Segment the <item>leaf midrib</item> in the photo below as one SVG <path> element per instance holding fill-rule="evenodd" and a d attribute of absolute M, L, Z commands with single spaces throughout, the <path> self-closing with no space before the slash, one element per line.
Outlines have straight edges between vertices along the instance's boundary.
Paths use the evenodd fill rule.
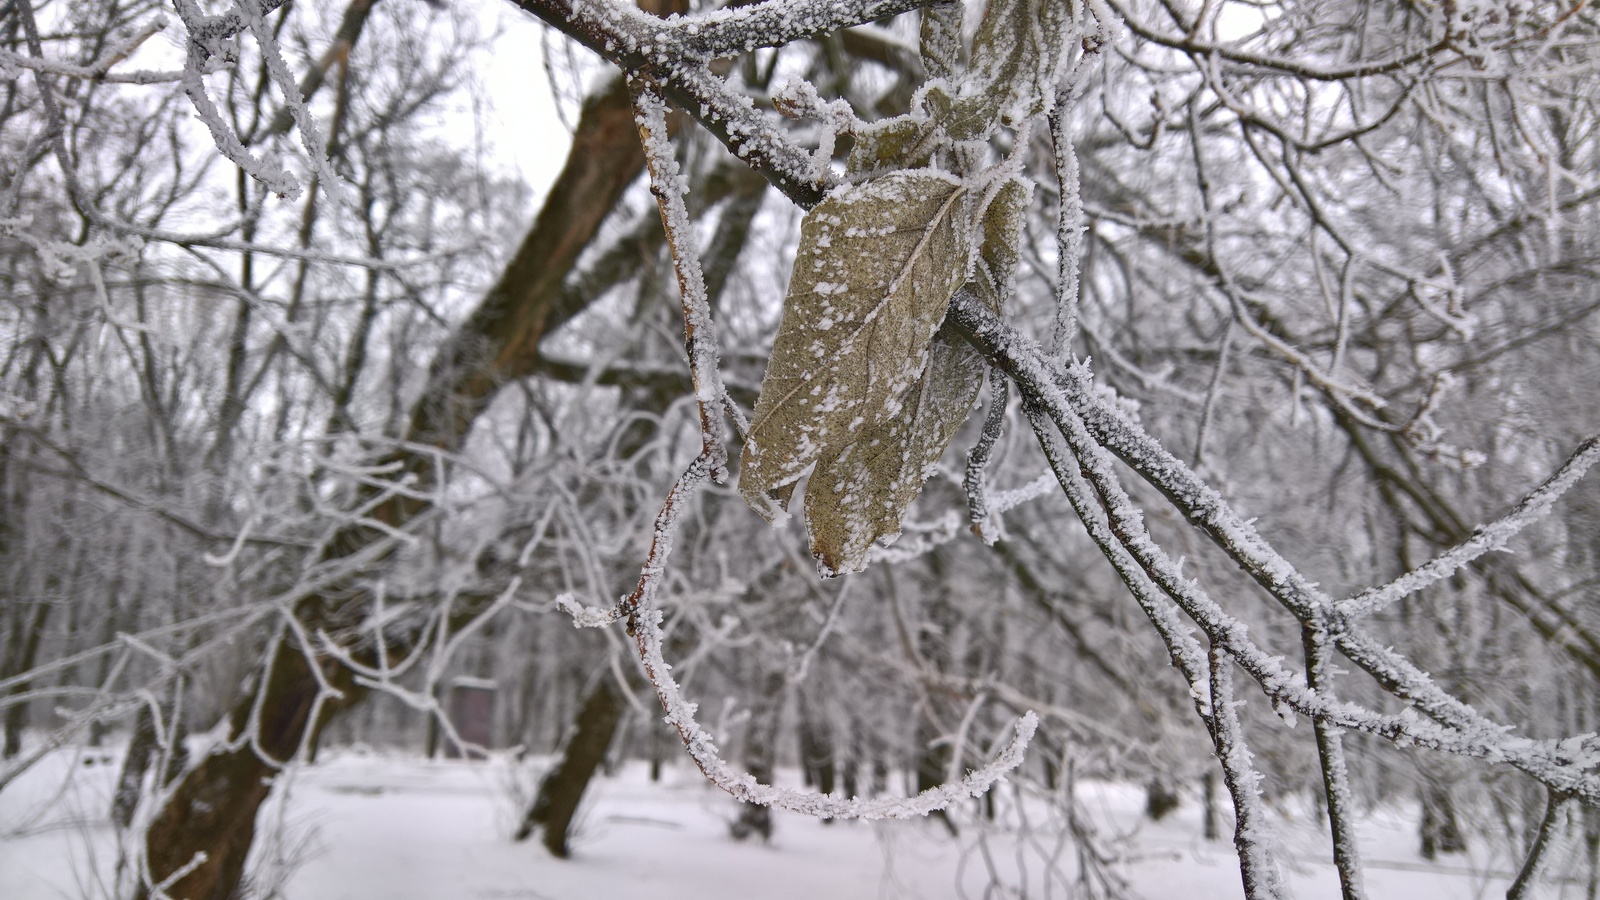
<path fill-rule="evenodd" d="M 927 224 L 921 228 L 922 235 L 901 268 L 884 292 L 882 297 L 867 313 L 856 327 L 839 345 L 841 349 L 852 346 L 866 328 L 874 322 L 885 306 L 894 297 L 902 283 L 925 252 L 931 236 L 949 212 L 956 201 L 967 189 L 958 184 Z M 812 380 L 802 374 L 797 383 L 768 409 L 765 415 L 751 424 L 751 432 L 758 430 L 779 410 L 785 408 L 794 396 Z M 836 363 L 844 353 L 836 352 L 825 361 L 819 372 Z M 918 229 L 896 229 L 895 234 Z"/>

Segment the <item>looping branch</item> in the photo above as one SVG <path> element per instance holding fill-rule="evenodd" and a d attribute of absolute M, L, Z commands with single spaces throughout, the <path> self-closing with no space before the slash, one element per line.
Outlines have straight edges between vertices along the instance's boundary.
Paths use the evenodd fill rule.
<path fill-rule="evenodd" d="M 707 779 L 740 801 L 779 808 L 819 818 L 860 819 L 903 819 L 926 815 L 967 797 L 978 797 L 1021 763 L 1027 746 L 1038 725 L 1038 716 L 1030 710 L 1016 721 L 1013 736 L 989 763 L 962 778 L 908 797 L 868 799 L 804 792 L 762 784 L 749 774 L 738 772 L 722 759 L 713 739 L 696 720 L 697 705 L 684 699 L 662 652 L 661 612 L 655 601 L 685 505 L 710 477 L 714 463 L 710 455 L 702 454 L 692 462 L 670 489 L 656 520 L 653 541 L 634 591 L 622 599 L 615 612 L 583 608 L 571 601 L 562 604 L 580 626 L 598 626 L 625 617 L 643 668 L 667 714 L 665 720 L 677 730 L 688 753 Z"/>

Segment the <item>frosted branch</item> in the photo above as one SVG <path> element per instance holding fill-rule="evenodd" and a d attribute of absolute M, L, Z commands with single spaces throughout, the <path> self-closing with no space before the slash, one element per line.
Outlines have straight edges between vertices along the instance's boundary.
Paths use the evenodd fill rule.
<path fill-rule="evenodd" d="M 790 18 L 796 8 L 805 13 L 774 32 L 777 43 L 872 22 L 885 15 L 926 6 L 935 0 L 912 0 L 837 2 L 830 0 L 772 0 L 748 9 L 666 20 L 648 16 L 629 4 L 606 0 L 510 0 L 622 69 L 690 116 L 783 193 L 805 206 L 815 205 L 834 182 L 831 173 L 818 173 L 812 153 L 786 138 L 771 117 L 755 108 L 751 98 L 735 90 L 705 65 L 706 59 L 730 47 L 743 47 L 752 40 L 746 23 Z M 682 51 L 686 43 L 700 50 Z"/>
<path fill-rule="evenodd" d="M 1076 336 L 1080 289 L 1079 277 L 1083 249 L 1084 209 L 1081 193 L 1079 162 L 1073 145 L 1069 118 L 1070 108 L 1067 97 L 1061 97 L 1049 117 L 1050 133 L 1054 150 L 1059 203 L 1056 240 L 1057 250 L 1057 276 L 1055 284 L 1055 315 L 1050 348 L 1053 354 L 1064 357 L 1070 353 L 1072 342 Z"/>
<path fill-rule="evenodd" d="M 1507 900 L 1526 900 L 1532 896 L 1540 867 L 1548 850 L 1559 838 L 1559 831 L 1571 798 L 1554 791 L 1547 791 L 1546 809 L 1532 845 L 1515 880 L 1506 893 Z"/>
<path fill-rule="evenodd" d="M 1002 436 L 1009 397 L 1009 382 L 994 372 L 988 377 L 991 397 L 985 421 L 977 441 L 969 453 L 963 481 L 972 530 L 989 546 L 1004 537 L 1003 526 L 991 506 L 984 475 L 995 446 Z"/>
<path fill-rule="evenodd" d="M 205 16 L 193 0 L 173 0 L 178 14 L 188 32 L 188 51 L 181 82 L 201 122 L 206 126 L 218 151 L 269 190 L 291 200 L 299 198 L 300 184 L 285 170 L 271 166 L 251 154 L 225 119 L 208 92 L 203 76 L 213 56 L 232 63 L 236 53 L 228 44 L 245 25 L 242 18 L 221 16 L 215 17 Z M 250 4 L 256 0 L 242 0 Z"/>
<path fill-rule="evenodd" d="M 684 343 L 699 415 L 703 456 L 711 461 L 710 477 L 719 484 L 727 478 L 726 454 L 721 423 L 722 406 L 729 399 L 720 374 L 718 340 L 690 220 L 684 198 L 688 191 L 669 138 L 664 101 L 652 91 L 634 82 L 634 100 L 637 125 L 646 156 L 652 191 L 655 195 L 677 277 L 684 325 Z"/>
<path fill-rule="evenodd" d="M 1508 727 L 1492 722 L 1437 685 L 1427 673 L 1399 654 L 1335 616 L 1332 600 L 1314 587 L 1186 467 L 1091 389 L 1083 369 L 1055 370 L 1036 344 L 1004 325 L 977 299 L 959 293 L 950 310 L 956 322 L 1023 390 L 1026 399 L 1039 405 L 1050 421 L 1062 431 L 1106 507 L 1112 538 L 1097 527 L 1098 513 L 1075 501 L 1075 508 L 1137 598 L 1152 582 L 1177 602 L 1215 644 L 1229 652 L 1274 702 L 1341 727 L 1369 732 L 1401 744 L 1419 744 L 1459 755 L 1509 763 L 1550 786 L 1600 802 L 1600 781 L 1586 763 L 1594 741 L 1540 742 L 1513 736 Z M 1409 710 L 1393 716 L 1380 715 L 1308 690 L 1301 678 L 1284 669 L 1280 659 L 1266 654 L 1249 639 L 1246 629 L 1182 574 L 1142 527 L 1142 516 L 1118 484 L 1107 450 L 1113 451 L 1165 494 L 1299 620 L 1328 627 L 1339 649 L 1392 693 L 1402 697 L 1437 722 L 1428 722 Z M 1052 462 L 1070 498 L 1074 496 L 1072 467 Z"/>
<path fill-rule="evenodd" d="M 137 32 L 107 49 L 94 61 L 83 65 L 45 57 L 28 56 L 0 48 L 0 72 L 10 69 L 25 69 L 49 75 L 119 84 L 146 85 L 179 81 L 184 76 L 182 71 L 161 71 L 139 70 L 131 72 L 111 73 L 111 69 L 128 58 L 148 39 L 166 28 L 168 21 L 164 16 L 158 15 Z"/>
<path fill-rule="evenodd" d="M 1234 697 L 1231 659 L 1220 648 L 1212 647 L 1209 656 L 1211 715 L 1208 723 L 1215 746 L 1216 755 L 1223 768 L 1225 782 L 1233 801 L 1235 816 L 1234 841 L 1240 863 L 1245 896 L 1251 900 L 1275 900 L 1284 896 L 1280 873 L 1270 849 L 1273 842 L 1272 828 L 1262 804 L 1260 775 L 1253 763 L 1236 709 L 1241 704 Z"/>
<path fill-rule="evenodd" d="M 1030 711 L 1016 722 L 1014 735 L 991 762 L 958 781 L 924 791 L 911 797 L 868 799 L 811 793 L 762 784 L 749 774 L 737 771 L 722 759 L 712 737 L 696 720 L 697 705 L 684 699 L 663 655 L 662 615 L 654 600 L 672 549 L 675 532 L 688 499 L 707 481 L 714 462 L 704 454 L 694 460 L 672 487 L 656 519 L 654 537 L 636 588 L 621 603 L 642 665 L 666 713 L 665 721 L 677 730 L 688 753 L 709 780 L 738 800 L 822 818 L 899 819 L 925 815 L 967 797 L 979 796 L 1022 762 L 1027 744 L 1037 728 L 1038 717 Z"/>
<path fill-rule="evenodd" d="M 173 0 L 188 35 L 187 59 L 180 80 L 199 118 L 207 126 L 217 150 L 269 190 L 289 200 L 299 199 L 302 185 L 291 174 L 252 155 L 222 115 L 208 92 L 204 78 L 214 57 L 232 64 L 238 53 L 231 43 L 244 30 L 250 31 L 258 45 L 269 81 L 279 90 L 301 137 L 301 142 L 318 183 L 334 202 L 339 202 L 342 184 L 328 159 L 320 128 L 311 116 L 272 30 L 266 26 L 265 17 L 282 5 L 281 0 L 238 0 L 227 12 L 214 16 L 205 15 L 194 0 Z"/>
<path fill-rule="evenodd" d="M 1453 575 L 1469 563 L 1487 553 L 1504 548 L 1511 538 L 1546 514 L 1554 503 L 1577 483 L 1600 458 L 1600 435 L 1583 441 L 1558 470 L 1514 506 L 1506 516 L 1475 531 L 1474 536 L 1387 584 L 1369 589 L 1340 602 L 1337 607 L 1344 616 L 1355 619 L 1376 613 L 1402 598 Z"/>

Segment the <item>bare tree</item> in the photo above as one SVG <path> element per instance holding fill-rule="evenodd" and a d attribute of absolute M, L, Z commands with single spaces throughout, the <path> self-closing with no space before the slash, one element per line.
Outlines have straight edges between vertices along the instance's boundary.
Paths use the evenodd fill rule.
<path fill-rule="evenodd" d="M 4 119 L 38 129 L 5 137 L 20 165 L 0 188 L 11 285 L 3 375 L 6 603 L 0 704 L 23 717 L 36 699 L 83 696 L 82 726 L 144 708 L 169 754 L 189 721 L 226 720 L 226 733 L 154 803 L 136 873 L 145 896 L 224 898 L 241 894 L 256 813 L 278 768 L 307 756 L 333 714 L 375 691 L 435 715 L 447 660 L 553 592 L 581 625 L 626 624 L 640 663 L 695 764 L 738 800 L 830 817 L 909 817 L 948 807 L 1017 768 L 1036 727 L 1044 778 L 1071 783 L 1073 748 L 1137 743 L 1151 760 L 1204 740 L 1232 798 L 1244 894 L 1281 895 L 1263 795 L 1314 754 L 1344 896 L 1364 895 L 1351 828 L 1373 765 L 1422 749 L 1423 838 L 1438 849 L 1471 785 L 1428 771 L 1517 772 L 1534 794 L 1500 816 L 1525 863 L 1512 895 L 1529 892 L 1567 808 L 1600 809 L 1594 735 L 1599 623 L 1579 600 L 1596 585 L 1583 475 L 1600 454 L 1592 392 L 1572 387 L 1597 368 L 1594 203 L 1595 14 L 1585 4 L 1229 3 L 870 0 L 773 0 L 721 10 L 513 0 L 618 71 L 583 103 L 566 169 L 492 285 L 462 275 L 486 260 L 442 233 L 498 234 L 514 214 L 494 206 L 477 169 L 396 125 L 450 89 L 444 76 L 471 48 L 404 37 L 362 1 L 307 36 L 294 73 L 280 4 L 247 0 L 215 15 L 183 1 L 183 71 L 120 73 L 148 9 L 116 9 L 82 46 L 51 34 L 49 7 L 14 3 L 3 61 L 18 70 Z M 892 752 L 919 775 L 912 798 L 794 792 L 767 785 L 793 701 L 864 766 Z M 165 564 L 130 540 L 112 545 L 146 564 L 121 583 L 45 560 L 101 561 L 71 522 L 90 499 L 126 506 Z M 698 672 L 747 687 L 746 773 L 727 763 L 679 685 Z M 114 80 L 168 85 L 164 99 L 123 116 L 118 148 L 160 135 L 178 171 L 167 179 L 91 142 Z M 238 168 L 225 230 L 180 235 L 169 223 L 222 168 L 211 147 Z M 861 587 L 819 590 L 789 530 L 750 537 L 750 509 L 778 521 L 800 501 L 817 570 Z M 780 237 L 795 215 L 765 199 L 752 171 L 804 217 L 787 279 L 740 251 Z M 108 411 L 133 408 L 138 429 L 110 428 L 140 463 L 120 467 L 78 436 Z M 192 672 L 229 665 L 252 680 L 237 696 L 196 696 Z M 213 355 L 160 346 L 153 325 L 207 303 L 184 333 Z M 828 713 L 827 696 L 870 696 L 915 712 L 899 730 L 866 701 Z M 208 558 L 251 603 L 202 602 Z M 627 291 L 633 305 L 595 338 L 581 318 Z M 112 625 L 86 637 L 79 594 L 96 591 Z M 412 61 L 407 78 L 359 54 L 363 39 Z M 611 731 L 600 728 L 583 750 L 573 807 Z M 210 143 L 168 125 L 176 108 L 199 113 Z M 1082 685 L 1101 687 L 1115 727 L 1088 715 Z M 633 590 L 613 605 L 622 561 L 644 556 Z M 246 663 L 206 650 L 247 635 Z M 1583 491 L 1564 518 L 1540 518 L 1568 491 Z M 682 340 L 664 339 L 666 298 L 676 305 Z M 1163 663 L 1179 671 L 1167 692 L 1145 686 Z M 916 33 L 872 25 L 917 10 Z M 25 491 L 19 473 L 45 470 L 52 488 Z M 964 473 L 946 462 L 951 445 L 972 447 Z M 958 539 L 960 509 L 984 543 Z M 761 297 L 788 284 L 781 314 Z M 1309 718 L 1309 737 L 1273 724 Z M 986 416 L 967 422 L 989 382 Z"/>

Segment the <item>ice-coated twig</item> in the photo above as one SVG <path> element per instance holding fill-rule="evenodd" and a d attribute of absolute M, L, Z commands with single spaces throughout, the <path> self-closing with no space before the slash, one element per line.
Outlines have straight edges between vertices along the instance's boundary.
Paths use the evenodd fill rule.
<path fill-rule="evenodd" d="M 807 679 L 812 662 L 832 633 L 836 625 L 853 581 L 846 580 L 841 585 L 828 609 L 818 632 L 807 647 L 790 660 L 786 678 L 791 685 L 801 684 Z M 821 591 L 813 585 L 811 590 L 820 597 Z"/>
<path fill-rule="evenodd" d="M 1254 765 L 1237 712 L 1238 701 L 1234 694 L 1232 669 L 1233 661 L 1223 649 L 1213 646 L 1209 654 L 1211 716 L 1208 722 L 1218 759 L 1222 765 L 1225 783 L 1233 800 L 1235 815 L 1234 843 L 1240 863 L 1244 891 L 1247 900 L 1276 900 L 1284 896 L 1279 869 L 1271 851 L 1274 836 L 1261 799 L 1260 774 Z"/>
<path fill-rule="evenodd" d="M 1252 765 L 1236 712 L 1231 673 L 1233 661 L 1215 641 L 1208 655 L 1161 593 L 1171 589 L 1153 582 L 1145 566 L 1130 553 L 1127 540 L 1115 530 L 1108 514 L 1092 496 L 1092 488 L 1079 473 L 1078 467 L 1065 459 L 1054 437 L 1056 429 L 1045 409 L 1026 397 L 1023 406 L 1067 497 L 1092 538 L 1115 568 L 1161 637 L 1174 664 L 1187 681 L 1196 710 L 1212 736 L 1236 810 L 1236 841 L 1247 898 L 1275 898 L 1281 896 L 1278 872 L 1268 849 L 1268 831 L 1260 805 L 1259 774 Z"/>
<path fill-rule="evenodd" d="M 1233 333 L 1237 320 L 1237 316 L 1230 316 L 1224 328 L 1217 359 L 1202 406 L 1200 420 L 1197 430 L 1193 457 L 1195 468 L 1204 469 L 1207 438 L 1214 417 L 1218 399 L 1221 393 L 1222 384 L 1230 364 Z"/>
<path fill-rule="evenodd" d="M 1355 801 L 1351 790 L 1341 731 L 1326 719 L 1314 717 L 1312 721 L 1323 781 L 1325 802 L 1330 829 L 1332 857 L 1340 880 L 1342 900 L 1362 900 L 1365 896 L 1363 873 L 1355 830 Z M 1334 674 L 1329 638 L 1324 630 L 1306 623 L 1302 628 L 1302 642 L 1306 663 L 1307 687 L 1320 694 L 1329 695 Z"/>
<path fill-rule="evenodd" d="M 186 63 L 179 79 L 197 114 L 211 134 L 217 150 L 269 190 L 291 201 L 300 197 L 301 183 L 286 170 L 272 166 L 251 154 L 222 115 L 206 88 L 204 77 L 215 58 L 231 62 L 235 53 L 230 44 L 241 31 L 249 30 L 258 44 L 269 81 L 277 87 L 299 132 L 303 149 L 320 186 L 336 204 L 342 199 L 343 184 L 327 156 L 321 130 L 306 107 L 302 93 L 283 56 L 273 30 L 266 26 L 265 17 L 283 5 L 281 0 L 238 0 L 228 11 L 211 17 L 204 14 L 194 0 L 174 0 L 174 6 L 188 34 Z"/>
<path fill-rule="evenodd" d="M 1208 676 L 1205 652 L 1173 606 L 1114 534 L 1104 510 L 1094 499 L 1093 490 L 1084 479 L 1078 466 L 1063 453 L 1048 413 L 1039 403 L 1024 399 L 1023 408 L 1060 487 L 1093 541 L 1106 557 L 1156 630 L 1166 648 L 1173 664 L 1185 678 L 1202 719 L 1209 717 L 1209 694 L 1201 689 Z"/>
<path fill-rule="evenodd" d="M 1080 268 L 1083 250 L 1084 210 L 1080 187 L 1080 167 L 1073 144 L 1070 125 L 1070 95 L 1063 91 L 1049 117 L 1050 133 L 1054 149 L 1059 202 L 1056 239 L 1057 249 L 1057 276 L 1055 284 L 1055 314 L 1050 347 L 1052 354 L 1064 358 L 1071 353 L 1071 345 L 1076 336 L 1080 293 Z"/>
<path fill-rule="evenodd" d="M 275 246 L 269 244 L 231 239 L 223 236 L 238 228 L 237 221 L 208 234 L 191 234 L 151 228 L 100 213 L 96 215 L 100 224 L 112 231 L 170 244 L 190 250 L 201 248 L 261 255 L 310 263 L 388 271 L 402 270 L 438 262 L 445 254 L 421 255 L 398 260 L 386 260 Z M 0 227 L 12 232 L 8 222 L 0 222 Z"/>
<path fill-rule="evenodd" d="M 285 170 L 271 166 L 251 154 L 226 121 L 207 90 L 203 74 L 212 57 L 229 59 L 231 52 L 226 45 L 247 23 L 239 15 L 205 16 L 193 0 L 174 0 L 174 5 L 188 34 L 188 51 L 181 82 L 200 120 L 207 128 L 218 151 L 269 190 L 291 200 L 298 199 L 301 189 L 299 182 Z M 253 10 L 258 17 L 267 14 L 258 4 Z M 241 0 L 247 4 L 256 4 L 258 0 Z"/>
<path fill-rule="evenodd" d="M 554 598 L 557 609 L 568 614 L 573 620 L 575 628 L 596 628 L 608 626 L 622 619 L 626 613 L 620 604 L 609 608 L 583 605 L 572 593 L 563 593 Z"/>
<path fill-rule="evenodd" d="M 848 4 L 835 0 L 768 0 L 747 6 L 729 6 L 709 12 L 671 20 L 664 30 L 673 48 L 692 58 L 707 60 L 741 54 L 765 47 L 781 46 L 805 38 L 823 35 L 839 30 L 841 20 L 878 21 L 929 5 L 930 0 L 857 0 Z"/>
<path fill-rule="evenodd" d="M 159 883 L 152 883 L 147 860 L 141 867 L 141 878 L 152 893 L 153 900 L 173 900 L 172 896 L 167 893 L 168 889 L 176 885 L 206 862 L 210 857 L 203 851 L 196 851 L 188 862 L 176 869 Z"/>
<path fill-rule="evenodd" d="M 963 483 L 973 532 L 988 545 L 992 545 L 1004 537 L 1004 529 L 991 506 L 986 487 L 984 475 L 995 446 L 1003 435 L 1005 417 L 1009 398 L 1009 382 L 992 369 L 988 378 L 991 396 L 988 411 L 978 439 L 969 453 Z"/>
<path fill-rule="evenodd" d="M 817 204 L 834 182 L 831 173 L 820 179 L 812 152 L 785 138 L 771 117 L 756 109 L 750 97 L 739 92 L 692 55 L 686 59 L 676 53 L 681 41 L 720 27 L 697 17 L 667 21 L 646 15 L 629 4 L 607 0 L 509 0 L 638 79 L 686 113 L 793 201 L 807 207 Z M 805 0 L 797 8 L 816 11 L 801 22 L 800 30 L 780 29 L 760 45 L 769 46 L 814 34 L 866 24 L 886 15 L 926 6 L 936 0 L 904 0 L 900 2 Z M 752 39 L 742 35 L 752 9 L 740 14 L 731 14 L 727 39 L 717 38 L 717 46 L 742 47 Z M 771 10 L 760 15 L 785 18 L 795 0 L 770 0 L 753 9 Z"/>
<path fill-rule="evenodd" d="M 1045 472 L 1019 487 L 997 492 L 991 495 L 988 501 L 988 512 L 992 515 L 997 515 L 1011 510 L 1051 492 L 1056 482 L 1052 474 Z"/>
<path fill-rule="evenodd" d="M 656 519 L 653 540 L 636 587 L 620 604 L 626 614 L 628 631 L 635 641 L 641 663 L 667 714 L 665 720 L 678 731 L 688 753 L 709 780 L 740 801 L 779 808 L 819 818 L 901 819 L 925 815 L 966 797 L 977 797 L 1021 763 L 1028 743 L 1037 728 L 1038 718 L 1031 710 L 1016 721 L 1013 737 L 989 763 L 956 782 L 929 789 L 911 797 L 867 799 L 805 792 L 760 783 L 751 775 L 734 769 L 722 759 L 712 737 L 695 720 L 696 705 L 684 699 L 662 652 L 661 613 L 654 600 L 671 551 L 679 520 L 688 500 L 709 478 L 712 462 L 705 453 L 695 459 L 671 488 Z"/>
<path fill-rule="evenodd" d="M 327 145 L 319 126 L 308 110 L 299 85 L 283 56 L 274 32 L 267 26 L 258 0 L 238 0 L 235 7 L 256 39 L 269 78 L 281 94 L 300 135 L 302 145 L 318 185 L 337 206 L 343 198 L 344 182 L 334 170 L 326 150 Z"/>
<path fill-rule="evenodd" d="M 1001 322 L 981 301 L 961 291 L 950 306 L 954 322 L 1023 388 L 1025 401 L 1037 404 L 1069 440 L 1078 463 L 1102 496 L 1116 542 L 1112 548 L 1097 539 L 1110 558 L 1128 551 L 1143 572 L 1251 675 L 1268 697 L 1304 715 L 1325 718 L 1335 726 L 1373 733 L 1396 743 L 1427 746 L 1457 755 L 1508 763 L 1550 786 L 1600 803 L 1600 779 L 1584 762 L 1593 740 L 1537 741 L 1516 736 L 1443 689 L 1410 660 L 1335 616 L 1331 599 L 1314 587 L 1191 471 L 1093 391 L 1082 368 L 1057 370 L 1037 345 Z M 1424 720 L 1409 709 L 1398 715 L 1383 715 L 1309 691 L 1303 680 L 1253 643 L 1244 627 L 1184 576 L 1144 529 L 1141 515 L 1118 483 L 1107 451 L 1113 451 L 1160 490 L 1301 622 L 1323 622 L 1344 655 L 1374 676 L 1386 690 L 1404 698 L 1435 722 Z M 1124 581 L 1138 596 L 1141 578 L 1119 565 Z M 1094 522 L 1074 503 L 1087 526 Z"/>
<path fill-rule="evenodd" d="M 655 195 L 677 278 L 684 324 L 684 344 L 699 414 L 703 456 L 711 461 L 710 477 L 719 484 L 727 478 L 727 457 L 720 414 L 728 396 L 719 372 L 719 344 L 685 199 L 689 187 L 682 175 L 668 133 L 665 102 L 655 92 L 637 81 L 629 83 L 633 91 L 636 122 L 645 153 L 652 191 Z"/>
<path fill-rule="evenodd" d="M 1504 516 L 1491 524 L 1479 527 L 1472 537 L 1387 584 L 1368 589 L 1338 603 L 1339 612 L 1351 619 L 1361 618 L 1380 611 L 1402 598 L 1453 575 L 1474 560 L 1489 552 L 1503 548 L 1512 537 L 1547 513 L 1554 503 L 1577 483 L 1600 458 L 1600 436 L 1593 436 L 1581 443 L 1560 468 L 1520 501 Z"/>
<path fill-rule="evenodd" d="M 66 120 L 53 88 L 51 79 L 46 72 L 36 69 L 34 74 L 39 94 L 39 102 L 45 113 L 46 128 L 29 143 L 33 144 L 23 153 L 24 158 L 47 143 L 58 164 L 69 198 L 82 203 L 77 175 L 66 142 Z M 44 60 L 43 44 L 31 3 L 15 3 L 11 9 L 21 22 L 26 46 L 35 60 Z M 15 178 L 0 208 L 0 217 L 9 217 L 15 210 L 22 196 L 22 187 L 28 179 Z"/>
<path fill-rule="evenodd" d="M 103 51 L 95 61 L 83 65 L 54 59 L 19 54 L 0 48 L 0 70 L 11 68 L 28 69 L 46 74 L 111 83 L 146 85 L 177 81 L 183 77 L 182 71 L 160 71 L 140 70 L 131 72 L 111 73 L 111 68 L 126 59 L 152 36 L 166 28 L 168 22 L 165 16 L 159 14 L 135 33 Z"/>

